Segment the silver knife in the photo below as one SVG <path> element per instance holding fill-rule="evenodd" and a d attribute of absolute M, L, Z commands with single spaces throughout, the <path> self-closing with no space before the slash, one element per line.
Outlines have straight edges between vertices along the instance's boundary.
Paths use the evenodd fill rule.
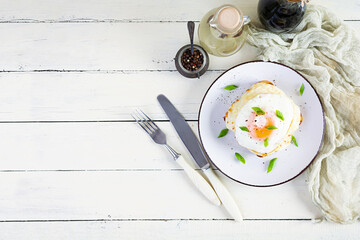
<path fill-rule="evenodd" d="M 237 221 L 242 221 L 242 216 L 240 211 L 236 203 L 231 195 L 215 174 L 211 168 L 208 160 L 197 138 L 193 132 L 188 124 L 183 117 L 169 100 L 163 95 L 159 95 L 157 98 L 161 106 L 167 115 L 181 139 L 187 148 L 197 164 L 202 170 L 209 180 L 216 192 L 219 198 L 230 215 Z"/>

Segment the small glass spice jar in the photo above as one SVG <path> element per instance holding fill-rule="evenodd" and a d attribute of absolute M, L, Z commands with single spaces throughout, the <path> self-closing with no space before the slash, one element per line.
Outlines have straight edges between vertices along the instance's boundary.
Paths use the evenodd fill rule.
<path fill-rule="evenodd" d="M 193 45 L 193 49 L 194 53 L 192 55 L 191 50 L 191 45 L 189 44 L 184 46 L 177 52 L 177 53 L 175 57 L 175 64 L 176 68 L 180 74 L 188 78 L 198 78 L 205 73 L 208 68 L 209 64 L 209 59 L 208 55 L 204 49 L 200 46 L 195 44 Z"/>

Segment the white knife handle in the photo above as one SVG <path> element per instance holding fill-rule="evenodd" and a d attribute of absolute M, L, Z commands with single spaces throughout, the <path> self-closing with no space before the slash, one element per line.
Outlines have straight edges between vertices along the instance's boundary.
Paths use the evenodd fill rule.
<path fill-rule="evenodd" d="M 235 220 L 235 221 L 239 222 L 243 220 L 243 218 L 239 209 L 236 203 L 233 198 L 229 192 L 221 182 L 217 176 L 215 174 L 211 168 L 209 168 L 203 170 L 205 174 L 208 178 L 225 208 L 229 213 Z"/>
<path fill-rule="evenodd" d="M 211 186 L 205 179 L 186 162 L 184 158 L 180 155 L 176 160 L 176 161 L 184 170 L 190 179 L 194 184 L 202 193 L 206 198 L 214 204 L 218 206 L 221 204 L 221 203 L 213 188 Z"/>

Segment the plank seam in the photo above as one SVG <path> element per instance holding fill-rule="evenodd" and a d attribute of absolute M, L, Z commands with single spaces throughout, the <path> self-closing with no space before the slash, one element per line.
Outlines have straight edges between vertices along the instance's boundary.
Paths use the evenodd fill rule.
<path fill-rule="evenodd" d="M 7 172 L 14 173 L 33 172 L 151 172 L 170 171 L 185 171 L 182 169 L 52 169 L 26 169 L 20 170 L 22 169 L 11 170 L 13 169 L 2 169 L 1 171 L 0 169 L 0 173 L 9 173 Z M 199 171 L 202 169 L 196 169 L 195 170 Z"/>
<path fill-rule="evenodd" d="M 171 168 L 169 169 L 2 169 L 1 168 L 0 173 L 17 173 L 38 172 L 155 172 L 178 171 L 182 172 L 185 171 L 181 168 L 175 169 L 177 168 Z M 202 171 L 202 169 L 198 168 L 194 168 L 195 171 Z M 219 171 L 218 169 L 214 168 L 212 169 L 215 171 Z"/>
<path fill-rule="evenodd" d="M 23 223 L 50 222 L 142 222 L 140 221 L 149 222 L 159 222 L 182 221 L 234 221 L 233 219 L 223 218 L 198 218 L 200 219 L 194 218 L 182 218 L 176 219 L 178 218 L 168 219 L 124 219 L 118 218 L 120 219 L 63 219 L 55 220 L 57 219 L 41 220 L 43 219 L 37 220 L 0 220 L 0 223 Z M 308 218 L 301 218 L 293 219 L 283 218 L 276 219 L 272 218 L 267 219 L 256 218 L 252 219 L 244 219 L 244 221 L 312 221 L 312 219 Z"/>
<path fill-rule="evenodd" d="M 56 24 L 57 23 L 61 24 L 66 23 L 185 23 L 191 20 L 153 20 L 131 19 L 101 19 L 81 18 L 77 18 L 75 19 L 53 20 L 49 19 L 45 20 L 27 19 L 18 19 L 4 20 L 0 20 L 0 25 L 1 23 L 8 24 L 18 23 L 23 24 L 46 23 Z M 197 23 L 201 22 L 197 19 L 196 21 L 192 20 L 193 21 Z"/>
<path fill-rule="evenodd" d="M 191 20 L 152 20 L 130 19 L 98 19 L 82 18 L 78 18 L 76 19 L 52 20 L 50 19 L 46 20 L 26 19 L 18 19 L 4 20 L 0 20 L 0 24 L 32 24 L 36 23 L 37 24 L 42 23 L 49 24 L 47 23 L 56 24 L 61 24 L 68 23 L 72 24 L 91 23 L 132 23 L 136 24 L 140 23 L 185 23 Z M 360 21 L 359 19 L 345 19 L 346 22 Z M 191 19 L 193 21 L 197 23 L 201 22 L 198 20 L 195 21 Z"/>
<path fill-rule="evenodd" d="M 177 72 L 177 70 L 175 69 L 153 69 L 133 70 L 90 70 L 92 69 L 87 70 L 83 70 L 63 69 L 35 69 L 33 70 L 0 70 L 0 73 L 53 73 L 51 72 L 58 73 L 104 73 L 109 74 L 113 73 L 130 74 L 153 72 Z M 208 72 L 222 72 L 228 70 L 226 69 L 209 69 Z"/>

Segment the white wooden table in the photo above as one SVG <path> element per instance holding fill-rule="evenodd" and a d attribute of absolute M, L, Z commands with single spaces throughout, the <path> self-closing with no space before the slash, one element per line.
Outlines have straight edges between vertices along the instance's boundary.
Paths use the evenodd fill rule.
<path fill-rule="evenodd" d="M 224 209 L 211 205 L 194 187 L 166 150 L 154 144 L 132 120 L 129 113 L 138 106 L 156 120 L 167 135 L 170 144 L 189 159 L 191 158 L 156 101 L 156 96 L 162 92 L 170 98 L 197 132 L 197 114 L 203 94 L 214 79 L 231 66 L 254 58 L 257 50 L 246 46 L 238 53 L 228 58 L 211 57 L 210 70 L 199 80 L 186 79 L 176 72 L 173 60 L 176 51 L 188 41 L 186 21 L 191 20 L 199 21 L 207 11 L 226 2 L 213 0 L 157 0 L 153 1 L 107 0 L 2 0 L 0 10 L 0 134 L 0 239 L 235 239 L 359 239 L 359 224 L 338 225 L 325 222 L 315 225 L 311 219 L 322 216 L 312 203 L 308 192 L 304 174 L 289 183 L 271 188 L 253 188 L 231 181 L 216 171 L 237 200 L 245 218 L 244 223 L 234 223 Z M 313 3 L 326 5 L 360 32 L 360 0 L 314 0 Z M 255 20 L 257 1 L 231 0 L 227 2 L 236 4 Z"/>

